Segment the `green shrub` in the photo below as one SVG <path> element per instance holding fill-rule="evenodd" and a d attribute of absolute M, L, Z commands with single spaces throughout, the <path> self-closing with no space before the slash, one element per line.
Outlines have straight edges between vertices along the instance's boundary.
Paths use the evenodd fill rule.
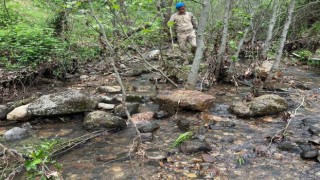
<path fill-rule="evenodd" d="M 184 133 L 180 135 L 179 136 L 174 142 L 172 145 L 173 147 L 177 147 L 182 143 L 191 139 L 194 134 L 192 133 L 194 132 L 187 132 L 185 133 Z"/>
<path fill-rule="evenodd" d="M 31 27 L 28 25 L 22 23 L 0 30 L 0 60 L 8 67 L 13 65 L 16 67 L 35 65 L 45 61 L 51 61 L 51 58 L 61 55 L 64 51 L 64 45 L 57 38 L 53 37 L 53 30 L 49 28 Z"/>
<path fill-rule="evenodd" d="M 307 60 L 312 56 L 312 52 L 311 52 L 307 50 L 301 50 L 296 53 L 302 58 L 299 59 L 303 60 Z"/>
<path fill-rule="evenodd" d="M 25 162 L 26 174 L 27 172 L 28 179 L 36 179 L 40 178 L 41 180 L 44 179 L 59 179 L 59 173 L 56 171 L 52 171 L 52 170 L 48 168 L 53 168 L 50 166 L 54 166 L 56 170 L 59 170 L 61 167 L 61 165 L 51 158 L 51 154 L 54 150 L 55 145 L 57 145 L 59 141 L 55 140 L 51 140 L 49 141 L 45 141 L 38 145 L 31 151 L 28 152 L 28 158 Z"/>

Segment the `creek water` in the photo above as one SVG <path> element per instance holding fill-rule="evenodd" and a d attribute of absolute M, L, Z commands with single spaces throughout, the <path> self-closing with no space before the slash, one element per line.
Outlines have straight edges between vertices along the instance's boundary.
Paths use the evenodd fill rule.
<path fill-rule="evenodd" d="M 280 115 L 246 119 L 238 118 L 228 113 L 227 109 L 229 105 L 236 101 L 241 101 L 246 93 L 251 90 L 247 87 L 238 87 L 238 94 L 235 87 L 231 85 L 218 85 L 206 92 L 216 97 L 216 101 L 209 114 L 221 117 L 222 121 L 216 123 L 213 127 L 205 129 L 202 138 L 211 145 L 212 151 L 206 154 L 200 153 L 189 155 L 182 154 L 176 149 L 172 147 L 172 143 L 182 132 L 176 125 L 178 119 L 198 119 L 201 112 L 180 111 L 171 117 L 159 120 L 153 120 L 160 124 L 160 128 L 154 134 L 153 142 L 145 143 L 132 158 L 127 156 L 129 150 L 135 137 L 134 127 L 129 126 L 124 130 L 117 132 L 113 132 L 96 137 L 66 153 L 58 157 L 58 162 L 62 164 L 61 173 L 65 180 L 96 179 L 147 179 L 272 179 L 320 179 L 320 163 L 315 160 L 303 160 L 298 153 L 280 150 L 277 143 L 272 143 L 267 150 L 270 141 L 266 137 L 271 137 L 286 126 L 287 122 L 283 121 Z M 305 91 L 289 88 L 285 98 L 290 100 L 290 109 L 295 115 L 290 124 L 284 142 L 301 142 L 312 136 L 301 124 L 301 120 L 308 117 L 319 119 L 320 108 L 320 75 L 316 72 L 301 71 L 296 69 L 287 71 L 286 74 L 307 83 L 311 90 Z M 74 115 L 57 121 L 41 119 L 40 123 L 33 125 L 36 129 L 34 136 L 7 145 L 14 147 L 48 138 L 75 138 L 90 132 L 82 128 L 83 115 Z M 168 84 L 155 86 L 148 81 L 150 74 L 145 74 L 137 78 L 125 81 L 126 87 L 136 85 L 146 90 L 129 90 L 128 93 L 150 96 L 155 96 L 160 89 L 172 89 Z M 156 113 L 160 107 L 151 101 L 140 104 L 140 112 L 152 111 Z M 157 161 L 146 158 L 143 154 L 150 156 L 156 156 L 165 155 L 165 159 Z M 296 109 L 301 101 L 305 102 L 300 108 Z"/>

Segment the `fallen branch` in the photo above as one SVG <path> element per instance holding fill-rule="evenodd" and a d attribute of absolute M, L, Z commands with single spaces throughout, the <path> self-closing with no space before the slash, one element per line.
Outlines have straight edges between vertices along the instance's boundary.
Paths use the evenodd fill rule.
<path fill-rule="evenodd" d="M 288 121 L 285 127 L 285 128 L 282 129 L 278 131 L 277 132 L 270 140 L 270 142 L 268 146 L 267 145 L 267 149 L 269 149 L 273 141 L 279 134 L 280 132 L 283 136 L 287 131 L 289 126 L 293 119 L 296 115 L 297 114 L 297 110 L 302 106 L 305 100 L 305 96 L 303 96 L 301 101 L 299 105 L 294 111 L 294 112 Z"/>

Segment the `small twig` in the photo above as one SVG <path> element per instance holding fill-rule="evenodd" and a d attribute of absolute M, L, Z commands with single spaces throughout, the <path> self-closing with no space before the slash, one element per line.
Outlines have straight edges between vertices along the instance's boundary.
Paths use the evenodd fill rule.
<path fill-rule="evenodd" d="M 236 89 L 237 94 L 239 94 L 238 89 L 238 82 L 236 80 L 234 75 L 232 75 L 232 78 L 234 82 Z"/>

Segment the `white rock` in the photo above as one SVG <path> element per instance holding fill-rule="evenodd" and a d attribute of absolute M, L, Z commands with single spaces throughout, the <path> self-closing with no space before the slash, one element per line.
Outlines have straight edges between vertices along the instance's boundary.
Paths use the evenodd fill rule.
<path fill-rule="evenodd" d="M 121 91 L 121 87 L 119 86 L 100 86 L 98 89 L 99 92 L 104 93 L 111 93 L 120 92 Z"/>
<path fill-rule="evenodd" d="M 27 134 L 27 130 L 23 128 L 17 127 L 15 127 L 9 130 L 4 133 L 3 138 L 6 140 L 15 140 L 20 139 L 26 136 Z"/>
<path fill-rule="evenodd" d="M 126 69 L 127 68 L 124 64 L 120 64 L 120 68 L 122 69 Z"/>
<path fill-rule="evenodd" d="M 256 73 L 257 71 L 258 77 L 259 77 L 263 79 L 266 78 L 269 73 L 271 68 L 273 64 L 273 62 L 271 61 L 263 61 L 262 65 L 261 66 L 256 68 Z"/>
<path fill-rule="evenodd" d="M 90 76 L 86 75 L 81 75 L 80 78 L 81 80 L 85 80 Z"/>
<path fill-rule="evenodd" d="M 25 105 L 21 106 L 20 106 L 16 108 L 9 113 L 7 115 L 7 120 L 13 120 L 20 121 L 27 120 L 31 117 L 30 116 L 27 111 L 27 109 L 30 104 Z"/>
<path fill-rule="evenodd" d="M 99 103 L 98 102 L 98 107 L 99 109 L 110 110 L 114 109 L 115 105 L 113 104 Z"/>

